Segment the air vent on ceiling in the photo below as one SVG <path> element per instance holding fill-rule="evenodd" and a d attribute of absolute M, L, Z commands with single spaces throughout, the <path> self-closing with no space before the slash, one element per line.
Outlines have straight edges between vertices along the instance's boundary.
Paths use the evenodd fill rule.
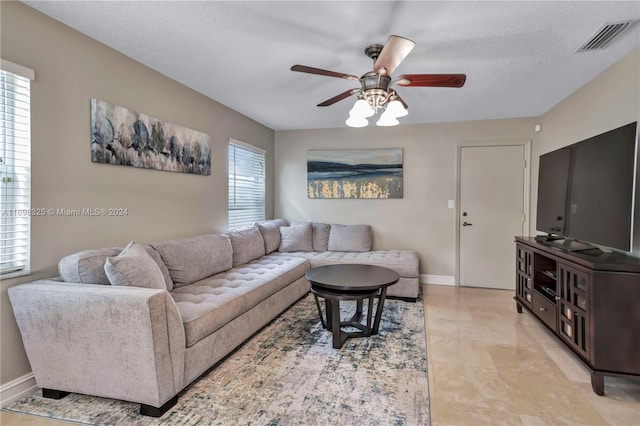
<path fill-rule="evenodd" d="M 625 21 L 621 22 L 604 24 L 601 28 L 596 31 L 593 36 L 588 39 L 576 52 L 580 52 L 596 50 L 605 48 L 630 27 L 632 26 L 635 20 Z"/>

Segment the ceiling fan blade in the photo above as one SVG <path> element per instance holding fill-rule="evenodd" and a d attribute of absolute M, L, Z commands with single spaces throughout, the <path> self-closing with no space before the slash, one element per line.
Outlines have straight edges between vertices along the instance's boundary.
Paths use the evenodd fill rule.
<path fill-rule="evenodd" d="M 415 47 L 415 42 L 403 37 L 391 35 L 384 46 L 374 64 L 374 71 L 379 72 L 383 67 L 385 70 L 384 74 L 390 75 L 411 51 Z"/>
<path fill-rule="evenodd" d="M 361 91 L 360 87 L 355 89 L 351 89 L 346 91 L 327 100 L 317 105 L 318 107 L 322 107 L 329 106 L 352 95 L 357 93 Z"/>
<path fill-rule="evenodd" d="M 449 87 L 460 88 L 465 84 L 466 78 L 466 74 L 406 74 L 398 77 L 395 83 L 401 86 L 414 87 Z"/>
<path fill-rule="evenodd" d="M 407 109 L 409 108 L 405 101 L 397 94 L 397 92 L 396 91 L 395 96 L 396 96 L 398 101 L 402 104 L 405 109 Z"/>
<path fill-rule="evenodd" d="M 342 78 L 349 80 L 360 80 L 357 76 L 330 71 L 301 65 L 295 65 L 291 67 L 291 71 L 294 71 L 319 75 Z"/>

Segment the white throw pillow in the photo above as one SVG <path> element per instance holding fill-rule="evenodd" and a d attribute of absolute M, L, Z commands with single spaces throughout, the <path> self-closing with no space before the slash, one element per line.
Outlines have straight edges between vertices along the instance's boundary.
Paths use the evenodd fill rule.
<path fill-rule="evenodd" d="M 278 251 L 281 252 L 287 252 L 304 251 L 309 252 L 313 251 L 312 238 L 312 225 L 309 223 L 307 224 L 286 227 L 282 226 L 279 228 L 281 239 Z"/>
<path fill-rule="evenodd" d="M 107 258 L 104 267 L 105 272 L 111 284 L 115 286 L 131 286 L 155 289 L 166 289 L 165 280 L 161 271 L 157 264 L 142 245 L 136 243 L 132 241 L 116 256 Z"/>

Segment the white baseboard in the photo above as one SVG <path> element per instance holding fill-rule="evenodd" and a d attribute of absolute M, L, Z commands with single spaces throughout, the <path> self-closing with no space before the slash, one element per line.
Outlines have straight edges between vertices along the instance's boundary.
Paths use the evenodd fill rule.
<path fill-rule="evenodd" d="M 420 274 L 420 284 L 430 284 L 441 285 L 454 286 L 456 285 L 454 276 L 431 275 L 427 274 Z"/>
<path fill-rule="evenodd" d="M 25 397 L 37 389 L 36 381 L 33 373 L 30 373 L 0 386 L 0 406 L 4 407 L 5 405 Z"/>

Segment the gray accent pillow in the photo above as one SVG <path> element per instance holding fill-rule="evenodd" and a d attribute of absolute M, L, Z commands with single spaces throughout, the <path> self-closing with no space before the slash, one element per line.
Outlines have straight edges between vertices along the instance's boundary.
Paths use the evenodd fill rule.
<path fill-rule="evenodd" d="M 257 223 L 256 224 L 264 240 L 265 254 L 268 254 L 277 250 L 280 244 L 280 238 L 281 238 L 279 230 L 280 226 L 287 226 L 287 222 L 283 219 L 276 219 Z"/>
<path fill-rule="evenodd" d="M 257 227 L 250 228 L 234 231 L 226 232 L 230 239 L 233 251 L 233 266 L 244 264 L 265 255 L 265 243 L 261 233 Z"/>
<path fill-rule="evenodd" d="M 113 247 L 107 248 L 86 250 L 69 255 L 61 259 L 58 265 L 59 274 L 65 282 L 92 284 L 111 285 L 105 272 L 104 267 L 107 258 L 118 255 L 122 251 L 122 247 Z"/>
<path fill-rule="evenodd" d="M 328 251 L 352 251 L 363 252 L 371 250 L 372 242 L 372 236 L 371 227 L 368 225 L 346 225 L 332 224 L 330 228 L 328 244 Z"/>
<path fill-rule="evenodd" d="M 302 251 L 309 252 L 313 251 L 312 238 L 312 227 L 310 223 L 306 224 L 286 227 L 280 227 L 279 229 L 281 236 L 280 245 L 278 249 L 279 252 L 289 252 Z"/>
<path fill-rule="evenodd" d="M 312 237 L 313 251 L 320 252 L 328 250 L 328 244 L 329 236 L 331 225 L 323 223 L 312 222 Z M 291 226 L 309 223 L 311 222 L 296 221 L 292 221 Z"/>
<path fill-rule="evenodd" d="M 107 258 L 104 267 L 105 272 L 112 286 L 131 286 L 155 289 L 166 289 L 165 280 L 159 267 L 143 246 L 132 241 L 116 256 Z"/>
<path fill-rule="evenodd" d="M 163 261 L 166 265 L 174 282 L 174 287 L 178 287 L 191 284 L 202 279 L 232 268 L 233 264 L 233 252 L 229 236 L 224 234 L 206 234 L 195 237 L 151 243 L 150 245 L 158 251 Z"/>
<path fill-rule="evenodd" d="M 148 244 L 144 246 L 144 247 L 147 252 L 151 257 L 157 264 L 161 271 L 165 281 L 166 289 L 169 291 L 173 290 L 174 284 L 169 271 L 167 267 L 163 261 L 159 253 L 151 246 Z"/>

